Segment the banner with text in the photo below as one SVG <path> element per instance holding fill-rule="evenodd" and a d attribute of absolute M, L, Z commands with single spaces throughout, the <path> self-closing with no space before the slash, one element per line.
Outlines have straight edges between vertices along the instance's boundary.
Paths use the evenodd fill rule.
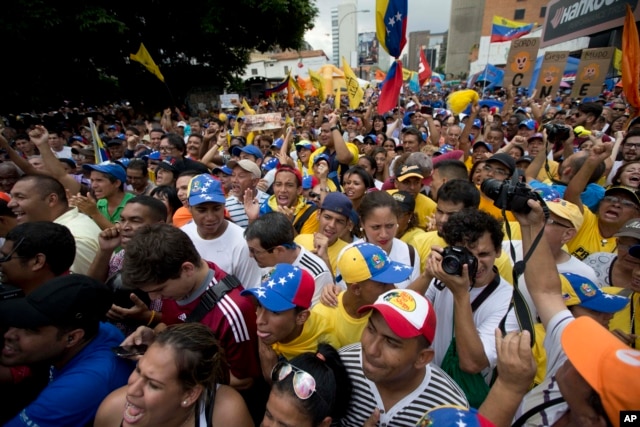
<path fill-rule="evenodd" d="M 522 38 L 512 40 L 507 61 L 505 68 L 505 73 L 503 81 L 503 87 L 508 87 L 511 85 L 515 88 L 524 87 L 528 87 L 534 72 L 535 65 L 540 42 L 540 38 Z"/>
<path fill-rule="evenodd" d="M 265 114 L 247 115 L 243 117 L 245 121 L 246 131 L 248 132 L 262 130 L 271 130 L 278 129 L 282 127 L 282 118 L 280 113 L 269 113 Z"/>
<path fill-rule="evenodd" d="M 615 53 L 615 47 L 606 47 L 600 48 L 584 49 L 578 67 L 575 82 L 572 89 L 572 97 L 576 98 L 591 97 L 597 97 L 602 91 L 602 85 L 604 82 Z"/>
<path fill-rule="evenodd" d="M 550 51 L 544 53 L 543 61 L 541 65 L 538 80 L 536 86 L 536 98 L 545 98 L 548 96 L 555 96 L 560 86 L 569 55 L 569 51 Z"/>

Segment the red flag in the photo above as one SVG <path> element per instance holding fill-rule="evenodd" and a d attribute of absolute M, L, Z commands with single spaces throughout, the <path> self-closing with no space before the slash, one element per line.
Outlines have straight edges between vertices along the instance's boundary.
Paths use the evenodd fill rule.
<path fill-rule="evenodd" d="M 382 82 L 382 87 L 378 103 L 378 113 L 383 114 L 393 109 L 398 103 L 399 94 L 403 84 L 402 62 L 398 60 L 391 65 L 384 82 Z"/>
<path fill-rule="evenodd" d="M 426 81 L 430 80 L 432 75 L 432 71 L 428 62 L 425 55 L 424 49 L 420 49 L 420 58 L 418 74 L 420 88 L 424 85 Z"/>
<path fill-rule="evenodd" d="M 638 86 L 640 81 L 640 42 L 633 12 L 629 4 L 627 4 L 626 17 L 624 23 L 622 37 L 622 82 L 627 101 L 636 109 L 640 108 L 640 94 L 638 90 Z"/>

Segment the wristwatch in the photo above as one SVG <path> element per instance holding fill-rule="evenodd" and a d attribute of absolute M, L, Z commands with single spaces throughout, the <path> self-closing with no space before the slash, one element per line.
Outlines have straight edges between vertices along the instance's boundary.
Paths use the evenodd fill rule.
<path fill-rule="evenodd" d="M 335 131 L 336 130 L 341 131 L 340 127 L 338 126 L 334 126 L 330 128 L 331 131 Z"/>

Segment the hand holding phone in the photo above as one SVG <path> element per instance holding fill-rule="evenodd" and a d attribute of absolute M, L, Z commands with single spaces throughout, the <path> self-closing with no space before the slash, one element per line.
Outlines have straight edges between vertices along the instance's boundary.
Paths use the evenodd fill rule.
<path fill-rule="evenodd" d="M 432 115 L 433 113 L 433 109 L 431 106 L 423 105 L 422 104 L 420 111 L 421 114 Z"/>
<path fill-rule="evenodd" d="M 112 350 L 117 356 L 122 358 L 126 358 L 143 355 L 146 351 L 149 345 L 141 344 L 139 345 L 131 345 L 125 346 L 113 347 Z"/>

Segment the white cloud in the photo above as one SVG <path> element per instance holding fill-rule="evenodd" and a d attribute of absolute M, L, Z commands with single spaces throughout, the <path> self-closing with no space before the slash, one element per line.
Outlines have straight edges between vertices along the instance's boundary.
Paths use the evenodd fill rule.
<path fill-rule="evenodd" d="M 409 0 L 408 10 L 407 32 L 429 30 L 433 33 L 445 32 L 449 26 L 451 6 L 451 0 Z M 330 10 L 341 4 L 342 0 L 319 0 L 316 4 L 319 10 L 319 14 L 315 22 L 315 27 L 305 35 L 305 40 L 315 49 L 322 49 L 331 58 L 332 53 L 331 24 Z M 370 32 L 376 30 L 375 15 L 375 0 L 358 0 L 358 10 L 367 10 L 371 12 L 358 14 L 358 32 Z"/>

